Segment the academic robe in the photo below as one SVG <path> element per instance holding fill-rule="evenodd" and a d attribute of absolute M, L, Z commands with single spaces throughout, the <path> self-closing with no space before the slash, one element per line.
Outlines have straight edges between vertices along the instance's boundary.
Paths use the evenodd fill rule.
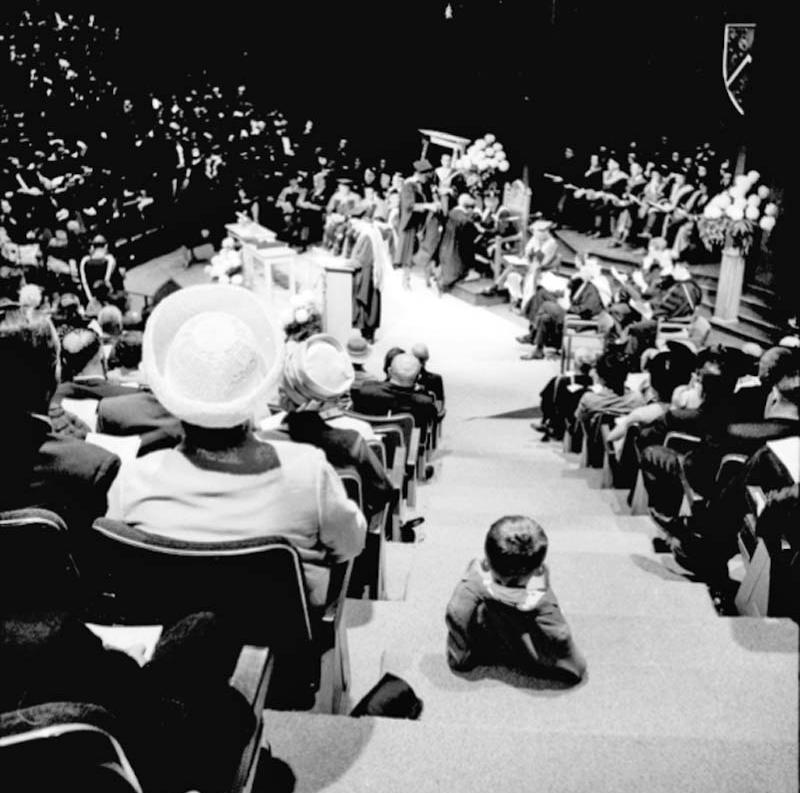
<path fill-rule="evenodd" d="M 439 253 L 440 275 L 440 282 L 442 287 L 446 288 L 451 286 L 466 275 L 469 270 L 474 267 L 474 245 L 477 231 L 470 214 L 458 207 L 456 207 L 449 212 L 442 239 Z"/>
<path fill-rule="evenodd" d="M 366 234 L 361 234 L 356 241 L 352 256 L 352 261 L 356 269 L 353 275 L 352 284 L 352 303 L 353 327 L 361 329 L 363 337 L 368 340 L 372 339 L 376 329 L 380 326 L 381 312 L 381 293 L 374 282 L 374 254 L 372 242 Z"/>

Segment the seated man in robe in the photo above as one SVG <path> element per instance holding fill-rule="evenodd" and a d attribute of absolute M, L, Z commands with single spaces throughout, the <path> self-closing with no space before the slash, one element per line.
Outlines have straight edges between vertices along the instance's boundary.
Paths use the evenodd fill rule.
<path fill-rule="evenodd" d="M 611 289 L 607 280 L 601 273 L 599 264 L 596 259 L 589 258 L 579 266 L 578 274 L 568 282 L 566 295 L 548 289 L 548 275 L 542 276 L 539 287 L 526 308 L 531 330 L 528 334 L 517 339 L 519 343 L 534 344 L 534 351 L 520 356 L 524 360 L 536 360 L 544 358 L 544 346 L 549 345 L 560 349 L 562 343 L 564 322 L 567 313 L 575 314 L 582 319 L 590 319 L 599 315 L 610 300 Z"/>
<path fill-rule="evenodd" d="M 498 290 L 505 285 L 511 298 L 512 306 L 520 308 L 522 313 L 526 313 L 527 304 L 534 296 L 541 273 L 554 270 L 559 265 L 558 243 L 551 233 L 552 223 L 540 218 L 531 224 L 532 236 L 525 247 L 524 256 L 528 263 L 528 269 L 523 277 L 510 265 L 495 281 L 494 288 Z"/>
<path fill-rule="evenodd" d="M 662 278 L 656 286 L 648 289 L 639 279 L 636 286 L 631 287 L 624 283 L 625 276 L 617 273 L 616 277 L 630 293 L 630 303 L 612 305 L 609 309 L 609 314 L 616 322 L 616 328 L 610 328 L 610 332 L 619 334 L 617 343 L 622 344 L 630 357 L 637 361 L 643 350 L 655 346 L 659 320 L 690 319 L 702 301 L 702 290 L 684 264 L 675 264 L 670 275 Z M 640 292 L 637 287 L 645 286 Z"/>

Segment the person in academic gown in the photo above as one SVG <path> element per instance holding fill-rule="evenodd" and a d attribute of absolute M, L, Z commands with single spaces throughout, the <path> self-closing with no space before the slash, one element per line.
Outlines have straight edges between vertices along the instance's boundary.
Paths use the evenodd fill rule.
<path fill-rule="evenodd" d="M 351 223 L 358 234 L 352 254 L 351 262 L 356 268 L 353 277 L 353 327 L 360 329 L 363 337 L 370 342 L 374 341 L 374 335 L 381 322 L 381 290 L 386 269 L 391 265 L 386 243 L 379 230 L 363 208 L 359 208 L 351 219 Z"/>
<path fill-rule="evenodd" d="M 439 253 L 439 272 L 438 277 L 440 288 L 447 290 L 464 277 L 474 266 L 475 240 L 479 231 L 473 220 L 473 213 L 475 209 L 475 199 L 465 192 L 459 196 L 457 206 L 450 210 L 445 226 Z"/>

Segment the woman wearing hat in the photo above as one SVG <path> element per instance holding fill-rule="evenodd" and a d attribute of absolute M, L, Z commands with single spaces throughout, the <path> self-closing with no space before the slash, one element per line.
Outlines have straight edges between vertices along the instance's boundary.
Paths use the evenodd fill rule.
<path fill-rule="evenodd" d="M 334 337 L 324 334 L 318 334 L 288 349 L 279 391 L 281 407 L 285 410 L 261 422 L 262 438 L 290 439 L 295 442 L 310 444 L 322 450 L 331 464 L 340 467 L 354 466 L 362 479 L 364 498 L 364 511 L 368 518 L 377 515 L 392 496 L 392 485 L 378 459 L 367 445 L 367 441 L 377 438 L 367 422 L 343 415 L 338 403 L 343 397 L 348 396 L 355 377 L 349 355 Z"/>
<path fill-rule="evenodd" d="M 292 540 L 303 560 L 311 604 L 323 604 L 328 583 L 327 565 L 355 557 L 363 547 L 366 521 L 354 503 L 348 500 L 340 479 L 320 451 L 302 443 L 265 442 L 255 437 L 252 426 L 256 414 L 262 411 L 280 373 L 279 341 L 261 303 L 252 293 L 232 286 L 202 285 L 183 289 L 162 300 L 149 318 L 143 340 L 143 367 L 146 379 L 159 402 L 182 422 L 185 438 L 177 448 L 156 451 L 125 464 L 111 489 L 108 515 L 158 535 L 199 542 L 276 535 Z"/>

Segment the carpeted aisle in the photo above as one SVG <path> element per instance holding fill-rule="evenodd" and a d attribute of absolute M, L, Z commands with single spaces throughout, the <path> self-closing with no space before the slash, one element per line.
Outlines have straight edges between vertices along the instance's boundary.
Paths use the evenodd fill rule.
<path fill-rule="evenodd" d="M 525 791 L 742 791 L 772 793 L 797 790 L 797 627 L 789 621 L 717 618 L 704 587 L 680 577 L 652 549 L 650 520 L 629 515 L 621 493 L 599 489 L 596 472 L 579 470 L 576 456 L 564 454 L 558 445 L 541 443 L 524 416 L 538 403 L 538 392 L 556 369 L 555 363 L 519 361 L 519 320 L 427 291 L 418 278 L 411 293 L 400 291 L 398 273 L 391 273 L 385 297 L 385 320 L 370 368 L 378 372 L 384 350 L 425 340 L 431 348 L 430 368 L 445 375 L 448 414 L 433 481 L 420 487 L 418 512 L 426 517 L 423 542 L 388 547 L 389 602 L 348 601 L 347 619 L 352 678 L 344 713 L 388 670 L 404 677 L 426 703 L 419 722 L 268 711 L 265 735 L 274 752 L 295 770 L 298 791 L 465 792 L 491 788 Z M 589 664 L 589 678 L 574 690 L 524 680 L 502 673 L 455 675 L 446 666 L 444 610 L 452 589 L 471 558 L 479 555 L 488 523 L 505 513 L 530 514 L 549 532 L 551 581 Z"/>
<path fill-rule="evenodd" d="M 288 762 L 297 777 L 296 792 L 329 791 L 340 793 L 467 793 L 487 790 L 605 792 L 783 793 L 797 790 L 798 674 L 796 625 L 778 620 L 717 618 L 704 587 L 680 577 L 652 549 L 653 526 L 647 518 L 629 516 L 622 493 L 599 489 L 598 473 L 580 470 L 575 455 L 565 455 L 558 445 L 543 444 L 529 426 L 542 387 L 557 370 L 555 362 L 523 362 L 514 339 L 525 325 L 518 317 L 495 309 L 475 308 L 451 296 L 439 297 L 415 277 L 412 292 L 401 291 L 399 272 L 388 272 L 384 295 L 384 322 L 367 368 L 379 374 L 386 349 L 426 341 L 431 350 L 430 368 L 445 376 L 448 412 L 433 481 L 419 487 L 417 512 L 426 517 L 421 543 L 388 546 L 388 601 L 348 601 L 346 614 L 352 679 L 342 710 L 346 713 L 388 670 L 405 677 L 425 703 L 418 722 L 267 711 L 265 737 L 275 756 Z M 526 513 L 542 523 L 550 538 L 551 581 L 589 665 L 589 679 L 572 690 L 500 673 L 454 675 L 446 666 L 444 610 L 452 589 L 471 559 L 479 555 L 488 525 L 500 515 Z M 186 284 L 203 280 L 201 268 L 181 272 L 178 259 L 168 257 L 138 275 L 139 281 L 158 284 L 168 272 Z M 285 290 L 275 289 L 275 312 L 288 303 Z"/>

